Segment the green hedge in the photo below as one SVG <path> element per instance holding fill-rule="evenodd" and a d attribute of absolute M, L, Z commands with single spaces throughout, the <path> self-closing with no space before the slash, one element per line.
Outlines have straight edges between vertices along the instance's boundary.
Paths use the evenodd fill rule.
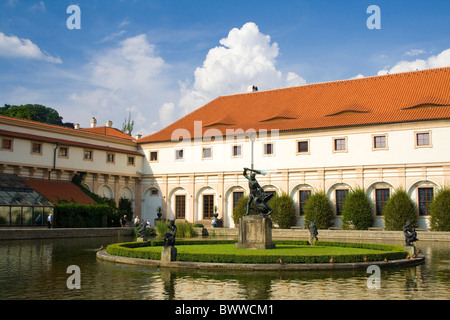
<path fill-rule="evenodd" d="M 76 203 L 60 203 L 55 205 L 55 226 L 63 228 L 75 228 L 98 227 L 107 227 L 109 218 L 113 215 L 113 211 L 110 206 L 103 204 L 87 204 L 87 205 Z"/>
<path fill-rule="evenodd" d="M 204 262 L 214 263 L 275 264 L 281 259 L 286 263 L 330 263 L 331 255 L 310 256 L 294 255 L 279 255 L 275 256 L 261 255 L 251 255 L 223 254 L 219 253 L 215 254 L 187 253 L 177 253 L 177 261 Z M 407 255 L 401 246 L 357 243 L 333 242 L 317 241 L 316 246 L 332 246 L 351 247 L 369 249 L 387 251 L 383 253 L 337 255 L 333 257 L 335 263 L 351 263 L 362 262 L 365 258 L 369 261 L 376 261 L 405 259 Z M 134 258 L 157 260 L 161 260 L 161 253 L 148 251 L 132 250 L 135 248 L 140 248 L 150 246 L 163 246 L 164 242 L 160 240 L 154 240 L 147 242 L 117 243 L 108 246 L 107 249 L 108 254 Z M 176 245 L 220 244 L 227 244 L 236 243 L 236 240 L 209 240 L 205 241 L 193 240 L 179 240 Z M 307 245 L 308 241 L 285 240 L 273 242 L 277 244 L 294 245 Z"/>

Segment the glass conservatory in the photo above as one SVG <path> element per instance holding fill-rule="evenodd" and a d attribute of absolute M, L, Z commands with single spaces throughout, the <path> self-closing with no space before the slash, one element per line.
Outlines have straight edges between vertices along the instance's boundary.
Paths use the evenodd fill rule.
<path fill-rule="evenodd" d="M 49 201 L 27 184 L 18 176 L 10 174 L 0 174 L 0 227 L 19 226 L 39 226 L 46 225 L 48 215 L 54 211 L 54 206 Z"/>

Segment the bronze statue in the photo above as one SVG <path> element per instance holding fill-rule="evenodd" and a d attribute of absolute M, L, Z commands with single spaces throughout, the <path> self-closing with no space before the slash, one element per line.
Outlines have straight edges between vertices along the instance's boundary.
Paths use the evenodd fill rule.
<path fill-rule="evenodd" d="M 164 246 L 167 247 L 174 246 L 175 244 L 175 240 L 176 236 L 177 228 L 174 222 L 174 220 L 171 220 L 169 225 L 168 228 L 172 231 L 170 232 L 166 232 L 164 235 Z"/>
<path fill-rule="evenodd" d="M 316 226 L 315 221 L 312 221 L 308 223 L 308 227 L 310 232 L 310 238 L 315 240 L 318 241 L 318 231 Z"/>
<path fill-rule="evenodd" d="M 403 228 L 403 232 L 405 236 L 405 240 L 406 246 L 410 246 L 414 245 L 412 243 L 419 240 L 417 237 L 417 234 L 413 225 L 409 220 L 407 220 L 405 225 Z"/>
<path fill-rule="evenodd" d="M 248 201 L 247 206 L 246 214 L 244 215 L 249 215 L 249 210 L 250 212 L 252 201 L 253 203 L 253 208 L 259 215 L 264 216 L 268 216 L 272 214 L 273 210 L 267 203 L 272 198 L 274 194 L 265 193 L 261 186 L 259 184 L 255 177 L 256 173 L 265 175 L 265 172 L 260 171 L 246 168 L 244 168 L 243 176 L 248 179 L 250 192 Z M 251 171 L 250 176 L 247 175 L 247 171 Z"/>

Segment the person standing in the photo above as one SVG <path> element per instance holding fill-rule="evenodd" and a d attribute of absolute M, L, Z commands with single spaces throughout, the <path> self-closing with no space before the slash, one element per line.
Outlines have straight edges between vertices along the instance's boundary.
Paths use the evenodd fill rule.
<path fill-rule="evenodd" d="M 125 227 L 126 223 L 126 215 L 123 215 L 120 219 L 120 224 L 122 228 Z"/>
<path fill-rule="evenodd" d="M 52 214 L 53 213 L 50 213 L 47 219 L 47 222 L 48 228 L 52 228 L 53 227 Z"/>

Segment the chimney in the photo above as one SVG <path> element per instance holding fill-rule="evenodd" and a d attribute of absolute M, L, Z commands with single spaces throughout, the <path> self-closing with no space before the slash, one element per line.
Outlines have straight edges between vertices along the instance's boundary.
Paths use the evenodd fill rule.
<path fill-rule="evenodd" d="M 247 92 L 249 93 L 258 92 L 258 88 L 255 86 L 248 86 Z"/>
<path fill-rule="evenodd" d="M 94 116 L 90 121 L 90 124 L 91 128 L 95 128 L 97 124 L 97 121 Z"/>
<path fill-rule="evenodd" d="M 141 139 L 142 135 L 140 134 L 136 134 L 136 140 L 137 140 Z"/>
<path fill-rule="evenodd" d="M 107 121 L 106 122 L 106 127 L 111 128 L 112 128 L 113 122 L 109 120 Z"/>
<path fill-rule="evenodd" d="M 80 124 L 79 123 L 75 123 L 74 125 L 74 129 L 79 130 L 80 128 Z"/>

